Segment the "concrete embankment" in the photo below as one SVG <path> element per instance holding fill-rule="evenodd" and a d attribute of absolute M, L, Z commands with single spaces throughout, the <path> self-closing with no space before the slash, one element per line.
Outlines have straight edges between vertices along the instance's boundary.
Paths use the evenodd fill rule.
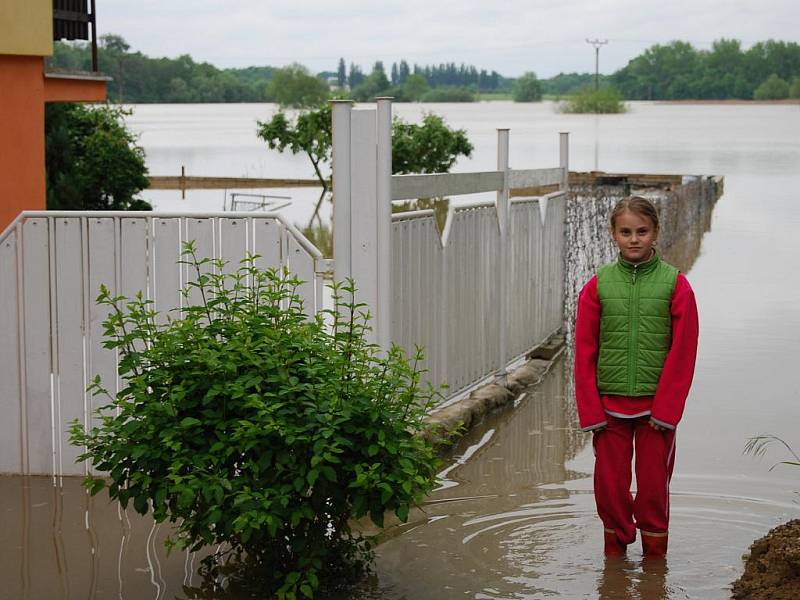
<path fill-rule="evenodd" d="M 543 343 L 528 353 L 525 362 L 520 366 L 498 375 L 490 382 L 476 389 L 464 397 L 432 413 L 425 421 L 425 436 L 439 448 L 444 449 L 479 422 L 483 416 L 510 403 L 524 390 L 529 390 L 539 384 L 561 354 L 565 344 L 564 335 L 560 332 L 551 336 Z"/>

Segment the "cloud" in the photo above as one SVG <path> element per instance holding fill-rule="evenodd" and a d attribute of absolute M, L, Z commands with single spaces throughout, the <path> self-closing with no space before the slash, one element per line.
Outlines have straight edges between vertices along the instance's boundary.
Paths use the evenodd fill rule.
<path fill-rule="evenodd" d="M 263 0 L 141 0 L 135 3 L 116 1 L 98 2 L 99 31 L 123 35 L 133 48 L 152 56 L 175 56 L 186 53 L 222 67 L 258 64 L 283 65 L 299 61 L 313 70 L 335 69 L 339 56 L 368 68 L 376 59 L 389 63 L 404 58 L 413 63 L 464 62 L 514 76 L 530 69 L 545 77 L 561 71 L 592 71 L 595 57 L 585 38 L 610 39 L 601 52 L 601 71 L 613 72 L 653 43 L 682 39 L 704 48 L 720 36 L 741 39 L 746 45 L 769 38 L 798 41 L 799 4 L 793 0 L 773 0 L 767 3 L 750 0 L 661 1 L 607 0 L 565 2 L 509 0 L 502 4 L 448 0 L 355 0 L 333 3 L 328 0 L 267 1 Z"/>

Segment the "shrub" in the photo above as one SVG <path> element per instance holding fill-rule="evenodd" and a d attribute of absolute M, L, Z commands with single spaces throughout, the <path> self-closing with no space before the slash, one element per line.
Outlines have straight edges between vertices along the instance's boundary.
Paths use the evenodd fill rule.
<path fill-rule="evenodd" d="M 329 91 L 327 84 L 319 78 L 311 74 L 307 68 L 297 63 L 294 63 L 284 68 L 275 70 L 272 78 L 267 85 L 266 94 L 273 99 L 282 107 L 308 108 L 316 106 L 328 99 Z"/>
<path fill-rule="evenodd" d="M 533 102 L 542 100 L 542 87 L 541 83 L 533 72 L 527 72 L 516 80 L 513 87 L 513 98 L 514 102 Z"/>
<path fill-rule="evenodd" d="M 800 78 L 794 79 L 790 88 L 789 97 L 796 99 L 800 99 Z"/>
<path fill-rule="evenodd" d="M 137 195 L 149 185 L 144 150 L 138 145 L 136 136 L 125 126 L 124 117 L 131 113 L 121 108 L 106 105 L 90 106 L 68 103 L 46 103 L 45 108 L 45 148 L 47 208 L 51 210 L 151 210 L 151 205 Z"/>
<path fill-rule="evenodd" d="M 203 298 L 200 304 L 183 308 L 183 314 L 158 325 L 150 302 L 139 295 L 132 302 L 103 288 L 97 301 L 112 311 L 105 324 L 107 348 L 118 348 L 123 389 L 101 411 L 100 425 L 88 431 L 76 422 L 71 425 L 72 443 L 88 447 L 79 460 L 89 459 L 110 480 L 88 477 L 84 483 L 93 494 L 108 486 L 110 496 L 144 514 L 150 511 L 157 522 L 172 521 L 177 537 L 168 543 L 195 550 L 203 546 L 222 544 L 228 561 L 238 566 L 233 586 L 257 585 L 261 597 L 297 598 L 324 594 L 344 578 L 361 574 L 370 560 L 370 542 L 352 531 L 348 521 L 368 514 L 381 527 L 385 511 L 393 511 L 405 522 L 410 507 L 431 491 L 438 461 L 431 446 L 418 434 L 434 391 L 420 389 L 419 350 L 411 364 L 395 345 L 384 356 L 364 339 L 369 317 L 352 299 L 356 291 L 351 282 L 332 287 L 336 306 L 323 317 L 308 318 L 296 293 L 299 280 L 272 270 L 258 271 L 251 256 L 234 273 L 224 273 L 221 261 L 198 260 L 190 243 L 183 261 L 197 276 L 184 292 Z M 205 564 L 212 574 L 221 563 L 211 555 Z M 90 387 L 95 394 L 106 393 L 97 377 Z"/>
<path fill-rule="evenodd" d="M 408 123 L 395 116 L 392 126 L 392 173 L 447 173 L 460 156 L 470 157 L 473 149 L 464 129 L 451 129 L 441 116 L 431 113 L 425 113 L 421 124 Z"/>
<path fill-rule="evenodd" d="M 784 99 L 789 97 L 790 91 L 789 84 L 777 75 L 773 74 L 758 86 L 754 92 L 753 97 L 756 100 L 771 100 Z"/>
<path fill-rule="evenodd" d="M 569 98 L 565 102 L 560 105 L 561 112 L 570 113 L 620 113 L 626 111 L 622 96 L 619 91 L 613 88 L 607 87 L 596 91 L 592 88 L 584 88 Z"/>

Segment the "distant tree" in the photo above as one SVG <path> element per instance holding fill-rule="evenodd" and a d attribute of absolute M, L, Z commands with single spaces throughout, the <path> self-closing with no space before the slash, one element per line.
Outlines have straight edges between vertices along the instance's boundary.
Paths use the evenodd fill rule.
<path fill-rule="evenodd" d="M 390 79 L 392 85 L 397 85 L 400 83 L 399 78 L 399 72 L 397 64 L 393 62 L 391 69 L 391 75 Z"/>
<path fill-rule="evenodd" d="M 402 85 L 404 96 L 411 101 L 420 101 L 430 88 L 424 76 L 418 73 L 413 73 L 415 74 L 408 75 L 405 81 Z"/>
<path fill-rule="evenodd" d="M 129 44 L 121 36 L 113 34 L 106 34 L 100 37 L 100 44 L 110 61 L 114 63 L 115 67 L 114 73 L 115 77 L 114 85 L 118 102 L 124 102 L 124 84 L 125 80 L 124 69 L 124 64 L 127 52 L 130 48 Z"/>
<path fill-rule="evenodd" d="M 514 102 L 533 102 L 542 100 L 542 85 L 533 72 L 527 72 L 515 80 L 512 93 Z"/>
<path fill-rule="evenodd" d="M 559 105 L 559 111 L 566 113 L 620 113 L 625 112 L 626 108 L 621 94 L 615 88 L 607 87 L 596 90 L 592 87 L 587 87 L 571 96 L 564 102 Z"/>
<path fill-rule="evenodd" d="M 348 85 L 351 90 L 361 84 L 364 80 L 365 76 L 360 67 L 352 63 L 350 65 L 348 79 Z"/>
<path fill-rule="evenodd" d="M 125 126 L 123 118 L 127 113 L 121 109 L 104 105 L 86 106 L 81 104 L 55 103 L 45 105 L 46 180 L 47 208 L 51 210 L 152 210 L 150 204 L 138 197 L 138 193 L 149 185 L 143 149 L 137 145 L 135 136 Z"/>
<path fill-rule="evenodd" d="M 316 175 L 323 189 L 323 195 L 328 189 L 328 182 L 331 174 L 322 172 L 324 164 L 330 161 L 330 157 L 332 145 L 331 120 L 331 108 L 328 102 L 314 109 L 301 112 L 292 123 L 283 111 L 277 112 L 269 122 L 257 122 L 258 130 L 257 135 L 267 143 L 269 148 L 283 152 L 288 149 L 294 154 L 303 152 L 307 155 L 313 166 Z"/>
<path fill-rule="evenodd" d="M 280 106 L 306 108 L 318 105 L 328 98 L 329 93 L 328 86 L 320 79 L 310 74 L 306 68 L 296 63 L 276 71 L 272 79 L 268 85 L 267 92 Z"/>
<path fill-rule="evenodd" d="M 755 100 L 770 100 L 785 99 L 789 97 L 790 91 L 789 85 L 784 79 L 780 78 L 777 74 L 773 73 L 760 85 L 756 89 L 753 96 Z"/>
<path fill-rule="evenodd" d="M 391 84 L 386 75 L 382 61 L 377 61 L 374 66 L 372 71 L 368 77 L 360 84 L 351 90 L 352 96 L 356 101 L 368 101 L 373 99 L 377 96 L 387 94 Z"/>
<path fill-rule="evenodd" d="M 383 63 L 382 61 L 376 61 L 373 67 L 372 71 L 370 75 L 367 79 L 369 80 L 371 78 L 377 86 L 381 89 L 385 89 L 390 86 L 390 82 L 386 74 Z"/>
<path fill-rule="evenodd" d="M 340 57 L 337 70 L 337 84 L 340 89 L 344 89 L 347 83 L 347 75 L 345 62 L 343 58 Z"/>
<path fill-rule="evenodd" d="M 425 173 L 448 172 L 459 156 L 470 157 L 473 147 L 463 129 L 454 130 L 448 127 L 442 117 L 430 113 L 425 115 L 421 124 L 409 124 L 396 117 L 392 125 L 392 173 Z M 331 176 L 329 172 L 323 172 L 326 163 L 330 163 L 332 143 L 331 132 L 331 109 L 329 103 L 315 109 L 302 112 L 291 122 L 283 111 L 277 112 L 269 122 L 259 122 L 257 135 L 267 143 L 269 148 L 283 152 L 289 149 L 293 154 L 306 153 L 312 164 L 325 194 Z"/>
<path fill-rule="evenodd" d="M 800 99 L 800 78 L 796 78 L 792 83 L 789 94 L 791 98 Z"/>
<path fill-rule="evenodd" d="M 398 118 L 394 118 L 392 130 L 392 173 L 437 173 L 448 172 L 460 156 L 470 157 L 473 147 L 463 129 L 454 130 L 449 127 L 441 116 L 429 112 L 424 117 L 421 124 L 407 123 Z"/>
<path fill-rule="evenodd" d="M 399 68 L 399 78 L 398 83 L 403 85 L 411 73 L 408 64 L 404 59 L 400 61 Z"/>
<path fill-rule="evenodd" d="M 124 53 L 128 52 L 130 49 L 130 45 L 126 42 L 122 36 L 115 34 L 106 34 L 101 36 L 100 37 L 100 45 L 109 52 Z"/>

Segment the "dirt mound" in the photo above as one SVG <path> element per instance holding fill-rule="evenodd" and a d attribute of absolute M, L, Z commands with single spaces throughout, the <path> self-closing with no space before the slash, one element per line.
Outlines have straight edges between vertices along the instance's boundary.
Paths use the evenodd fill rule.
<path fill-rule="evenodd" d="M 751 546 L 750 555 L 745 564 L 745 572 L 733 585 L 733 599 L 752 600 L 795 600 L 800 598 L 800 520 L 792 520 L 771 530 L 767 535 L 755 541 Z"/>

